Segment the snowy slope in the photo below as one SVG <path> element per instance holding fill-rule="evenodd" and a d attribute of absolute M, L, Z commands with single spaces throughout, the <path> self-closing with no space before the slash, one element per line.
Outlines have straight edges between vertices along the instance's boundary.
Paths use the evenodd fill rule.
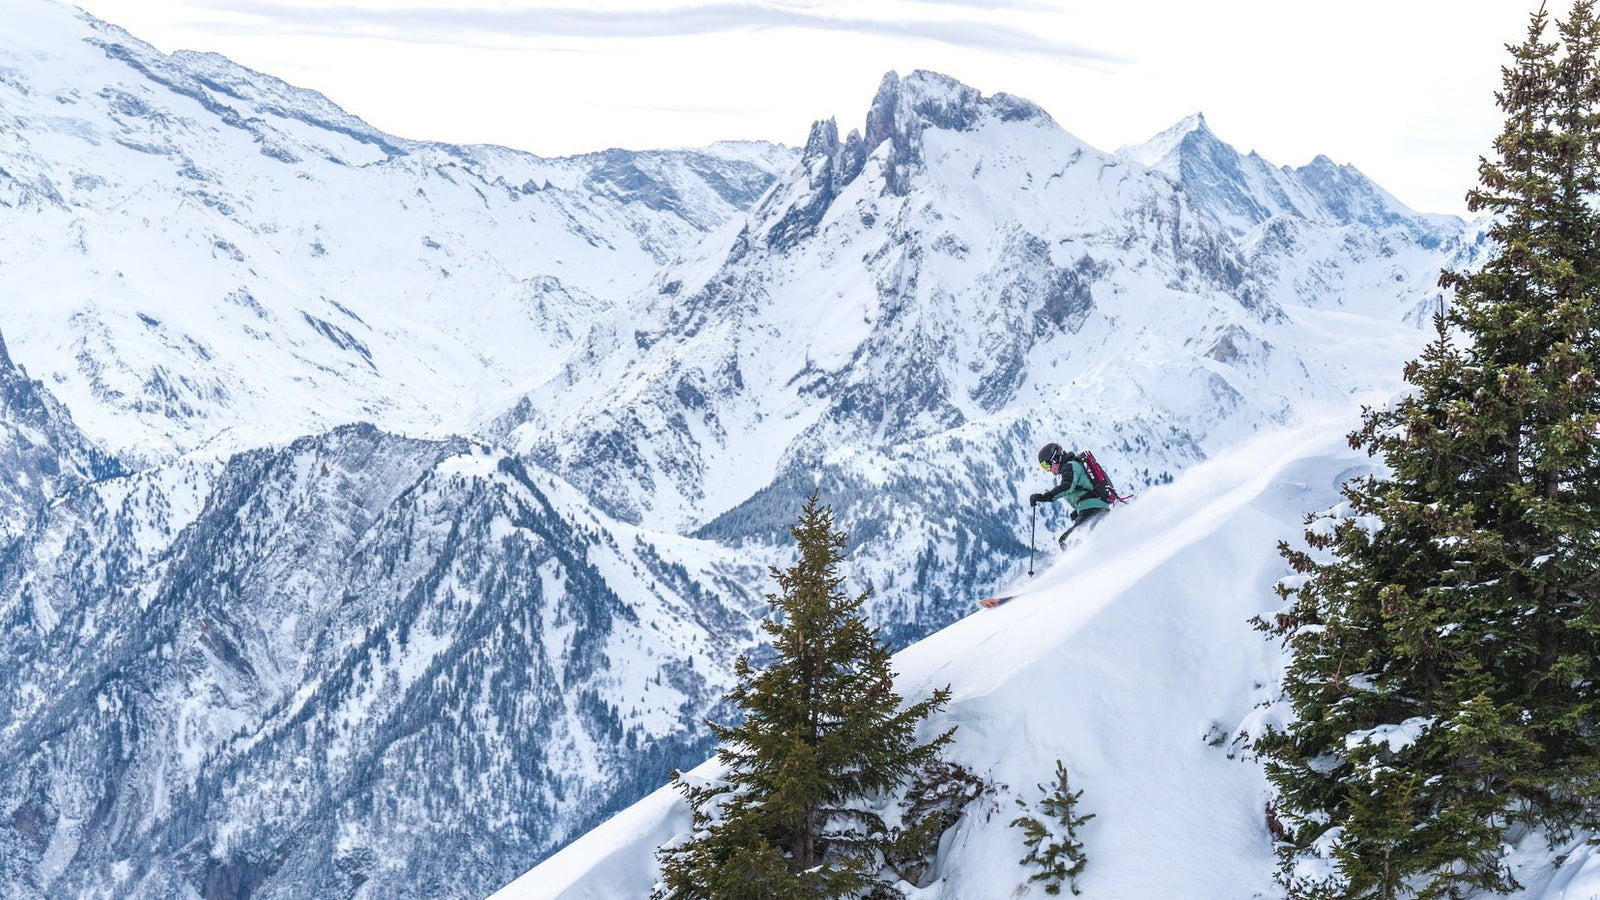
<path fill-rule="evenodd" d="M 438 435 L 464 432 L 474 413 L 547 378 L 594 318 L 647 283 L 657 268 L 755 201 L 794 154 L 772 145 L 724 144 L 702 151 L 601 153 L 552 161 L 501 148 L 427 144 L 384 135 L 315 94 L 208 54 L 163 54 L 119 29 L 51 0 L 8 0 L 0 46 L 0 231 L 0 268 L 8 289 L 0 320 L 14 356 L 58 395 L 89 434 L 119 453 L 159 462 L 222 435 L 236 449 L 364 419 L 406 433 Z"/>
<path fill-rule="evenodd" d="M 913 896 L 932 898 L 1007 896 L 1024 880 L 1020 834 L 1008 826 L 1018 794 L 1034 800 L 1034 784 L 1049 779 L 1056 759 L 1064 760 L 1083 795 L 1080 810 L 1097 813 L 1083 837 L 1091 864 L 1081 884 L 1088 896 L 1140 900 L 1152 897 L 1227 898 L 1271 896 L 1272 858 L 1262 814 L 1265 784 L 1258 767 L 1238 758 L 1230 741 L 1263 698 L 1275 673 L 1275 649 L 1246 620 L 1280 606 L 1270 586 L 1288 571 L 1274 551 L 1276 539 L 1292 536 L 1305 510 L 1333 505 L 1338 482 L 1367 464 L 1342 441 L 1347 419 L 1267 435 L 1192 470 L 1113 515 L 1073 551 L 1044 568 L 1036 581 L 1018 587 L 1019 598 L 998 609 L 973 614 L 897 654 L 897 691 L 914 698 L 948 683 L 953 700 L 928 730 L 958 725 L 951 757 L 1009 788 L 994 800 L 991 814 L 974 807 L 946 843 L 937 885 Z M 686 826 L 686 807 L 666 789 L 536 868 L 495 897 L 499 899 L 642 897 L 649 889 L 648 845 Z"/>
<path fill-rule="evenodd" d="M 926 730 L 958 726 L 950 756 L 1005 788 L 974 803 L 942 845 L 935 884 L 907 895 L 925 900 L 1043 895 L 1026 881 L 1020 832 L 1010 827 L 1015 797 L 1036 801 L 1058 758 L 1067 764 L 1083 811 L 1097 815 L 1080 834 L 1090 863 L 1079 882 L 1085 896 L 1115 900 L 1239 900 L 1280 896 L 1265 818 L 1266 781 L 1237 738 L 1262 727 L 1281 662 L 1276 646 L 1250 627 L 1249 618 L 1281 607 L 1271 586 L 1289 572 L 1274 548 L 1279 539 L 1297 539 L 1305 512 L 1334 506 L 1342 481 L 1370 470 L 1371 462 L 1344 442 L 1354 410 L 1345 415 L 1262 436 L 1190 471 L 1118 512 L 998 610 L 978 612 L 897 654 L 897 690 L 911 699 L 950 684 L 953 700 Z M 496 900 L 587 900 L 646 896 L 654 879 L 653 848 L 688 826 L 687 806 L 665 787 L 493 895 Z M 1567 866 L 1558 869 L 1536 837 L 1514 857 L 1528 900 L 1588 898 L 1600 891 L 1600 855 L 1575 840 Z"/>

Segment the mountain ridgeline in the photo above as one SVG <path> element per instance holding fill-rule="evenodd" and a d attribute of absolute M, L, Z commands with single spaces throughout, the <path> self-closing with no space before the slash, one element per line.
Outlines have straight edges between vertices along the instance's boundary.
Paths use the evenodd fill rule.
<path fill-rule="evenodd" d="M 1342 366 L 1322 326 L 1342 316 L 1415 323 L 1438 303 L 1437 270 L 1470 267 L 1483 248 L 1479 225 L 1411 212 L 1355 171 L 1323 160 L 1292 170 L 1235 152 L 1196 117 L 1148 144 L 1108 154 L 1077 140 L 1036 105 L 926 72 L 885 76 L 859 134 L 819 121 L 801 150 L 736 142 L 695 151 L 613 151 L 552 161 L 497 147 L 453 147 L 384 135 L 321 97 L 207 54 L 162 54 L 119 29 L 47 0 L 22 0 L 0 46 L 0 227 L 8 293 L 0 321 L 0 651 L 0 894 L 7 896 L 480 898 L 708 752 L 707 730 L 739 652 L 756 647 L 767 565 L 782 563 L 798 504 L 818 488 L 850 538 L 849 577 L 874 591 L 867 612 L 896 646 L 937 630 L 1027 565 L 1033 450 L 1047 440 L 1093 449 L 1125 490 L 1161 482 L 1259 429 L 1289 423 L 1387 382 L 1387 374 Z M 1065 524 L 1043 513 L 1038 547 Z"/>

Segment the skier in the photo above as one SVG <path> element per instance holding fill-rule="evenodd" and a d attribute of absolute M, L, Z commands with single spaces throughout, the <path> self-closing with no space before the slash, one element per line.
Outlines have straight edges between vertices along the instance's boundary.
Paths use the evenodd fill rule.
<path fill-rule="evenodd" d="M 1078 454 L 1065 452 L 1060 445 L 1052 442 L 1041 448 L 1037 457 L 1041 468 L 1060 478 L 1060 482 L 1049 491 L 1032 494 L 1029 499 L 1031 506 L 1054 501 L 1063 495 L 1072 508 L 1071 517 L 1073 524 L 1058 537 L 1058 545 L 1064 547 L 1067 538 L 1076 529 L 1086 526 L 1092 527 L 1109 510 L 1109 504 L 1097 494 L 1093 479 Z"/>
<path fill-rule="evenodd" d="M 1122 502 L 1132 498 L 1119 495 L 1090 453 L 1067 453 L 1057 443 L 1048 443 L 1040 450 L 1038 457 L 1041 468 L 1060 478 L 1060 482 L 1051 490 L 1030 495 L 1030 506 L 1035 507 L 1042 502 L 1052 502 L 1064 495 L 1073 509 L 1071 513 L 1073 524 L 1058 537 L 1058 544 L 1064 548 L 1068 537 L 1079 527 L 1093 527 L 1110 508 L 1110 501 Z M 984 608 L 993 608 L 1015 599 L 1016 594 L 983 598 L 978 604 Z M 1030 565 L 1028 575 L 1033 575 L 1030 538 Z"/>

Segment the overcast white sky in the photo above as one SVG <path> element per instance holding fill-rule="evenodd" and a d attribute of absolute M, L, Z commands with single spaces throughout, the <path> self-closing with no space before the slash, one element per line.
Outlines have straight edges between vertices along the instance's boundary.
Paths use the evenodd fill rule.
<path fill-rule="evenodd" d="M 551 157 L 601 149 L 701 146 L 722 139 L 761 139 L 799 146 L 814 119 L 836 117 L 843 131 L 861 127 L 873 93 L 886 70 L 935 69 L 989 93 L 1004 91 L 1036 101 L 1069 131 L 1105 151 L 1146 139 L 1197 110 L 1222 139 L 1280 165 L 1303 165 L 1318 153 L 1358 167 L 1406 203 L 1422 211 L 1464 214 L 1463 197 L 1500 126 L 1493 100 L 1507 44 L 1521 42 L 1537 0 L 1028 0 L 632 0 L 76 0 L 76 4 L 166 50 L 211 50 L 301 86 L 314 88 L 377 127 L 405 137 L 464 143 L 489 141 Z M 1565 14 L 1570 0 L 1549 0 L 1552 13 Z"/>

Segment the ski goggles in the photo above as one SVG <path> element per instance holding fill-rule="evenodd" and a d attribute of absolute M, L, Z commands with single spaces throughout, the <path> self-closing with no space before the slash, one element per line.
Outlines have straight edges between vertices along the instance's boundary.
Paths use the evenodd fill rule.
<path fill-rule="evenodd" d="M 1041 469 L 1045 471 L 1049 471 L 1052 467 L 1052 463 L 1043 461 L 1041 461 L 1040 464 Z"/>

